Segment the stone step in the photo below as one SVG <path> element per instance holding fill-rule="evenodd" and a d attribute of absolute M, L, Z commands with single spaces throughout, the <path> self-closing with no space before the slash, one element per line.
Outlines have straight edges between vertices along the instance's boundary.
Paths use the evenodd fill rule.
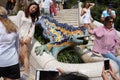
<path fill-rule="evenodd" d="M 79 18 L 74 18 L 70 17 L 73 19 L 69 19 L 68 17 L 64 18 L 60 17 L 59 18 L 55 18 L 56 20 L 61 21 L 68 20 L 69 21 L 73 21 L 74 23 L 74 21 L 78 22 L 77 19 Z"/>
<path fill-rule="evenodd" d="M 69 25 L 78 26 L 78 9 L 65 9 L 58 11 L 58 15 L 53 18 L 56 19 L 58 22 L 63 23 L 67 23 Z"/>

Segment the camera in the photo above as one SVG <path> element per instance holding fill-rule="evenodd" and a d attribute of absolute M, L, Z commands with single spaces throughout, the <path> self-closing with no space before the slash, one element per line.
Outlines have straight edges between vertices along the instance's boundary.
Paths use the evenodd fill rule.
<path fill-rule="evenodd" d="M 106 60 L 104 60 L 104 68 L 105 70 L 109 70 L 110 68 L 110 60 L 108 59 Z"/>
<path fill-rule="evenodd" d="M 46 69 L 37 69 L 36 71 L 36 75 L 35 80 L 55 80 L 59 75 L 59 71 L 58 70 Z"/>

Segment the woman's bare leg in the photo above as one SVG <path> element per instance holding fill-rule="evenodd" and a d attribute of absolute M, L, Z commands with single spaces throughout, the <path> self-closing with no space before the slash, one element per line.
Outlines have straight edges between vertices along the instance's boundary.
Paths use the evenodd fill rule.
<path fill-rule="evenodd" d="M 28 54 L 28 46 L 25 44 L 24 43 L 23 50 L 23 54 L 24 52 L 23 57 L 24 65 L 25 69 L 25 73 L 28 74 L 29 67 Z"/>

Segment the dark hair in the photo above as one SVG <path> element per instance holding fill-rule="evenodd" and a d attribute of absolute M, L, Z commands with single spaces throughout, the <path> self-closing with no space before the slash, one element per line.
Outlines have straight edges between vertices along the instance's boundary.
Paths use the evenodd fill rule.
<path fill-rule="evenodd" d="M 89 80 L 88 76 L 85 75 L 77 72 L 70 72 L 72 73 L 64 74 L 60 75 L 56 80 Z"/>
<path fill-rule="evenodd" d="M 112 4 L 108 4 L 108 8 L 112 9 Z"/>
<path fill-rule="evenodd" d="M 104 25 L 106 25 L 107 22 L 112 19 L 114 20 L 111 16 L 107 16 L 105 19 Z"/>
<path fill-rule="evenodd" d="M 25 16 L 27 17 L 31 16 L 32 20 L 32 22 L 35 22 L 37 18 L 38 21 L 40 15 L 40 11 L 39 6 L 36 2 L 34 2 L 30 4 L 29 5 L 25 10 Z M 29 13 L 29 9 L 31 5 L 36 5 L 37 7 L 37 8 L 36 12 L 35 12 L 31 14 Z"/>
<path fill-rule="evenodd" d="M 88 1 L 86 1 L 83 6 L 84 9 L 86 6 L 86 4 L 89 4 L 90 7 L 90 5 Z"/>

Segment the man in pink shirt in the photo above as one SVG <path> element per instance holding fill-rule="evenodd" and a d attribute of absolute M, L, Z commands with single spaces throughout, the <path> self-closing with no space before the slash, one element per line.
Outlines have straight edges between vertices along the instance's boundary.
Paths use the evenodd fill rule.
<path fill-rule="evenodd" d="M 117 53 L 118 53 L 119 40 L 116 30 L 112 27 L 113 21 L 114 19 L 111 17 L 109 16 L 105 18 L 104 26 L 96 28 L 97 29 L 89 30 L 89 32 L 90 34 L 95 35 L 96 39 L 95 38 L 93 50 L 95 52 L 103 55 L 103 57 L 109 58 L 113 60 L 118 64 L 120 70 L 120 60 L 114 55 Z"/>

